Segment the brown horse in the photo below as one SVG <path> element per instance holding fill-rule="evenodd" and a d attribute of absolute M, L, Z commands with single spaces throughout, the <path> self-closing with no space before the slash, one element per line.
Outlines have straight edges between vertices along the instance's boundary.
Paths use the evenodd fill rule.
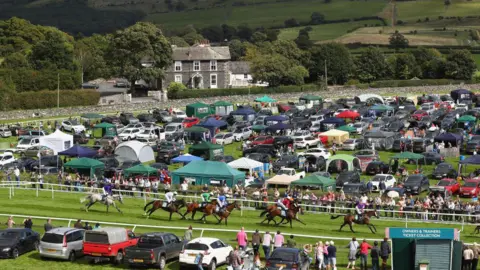
<path fill-rule="evenodd" d="M 371 231 L 374 235 L 377 231 L 376 227 L 372 224 L 370 222 L 370 218 L 373 216 L 379 218 L 379 216 L 376 210 L 372 210 L 374 211 L 368 211 L 364 212 L 361 219 L 360 220 L 356 220 L 354 214 L 349 213 L 345 215 L 343 215 L 331 216 L 331 219 L 336 219 L 341 216 L 344 216 L 344 222 L 341 226 L 339 230 L 340 232 L 344 226 L 348 224 L 352 232 L 355 233 L 352 226 L 355 223 L 361 225 L 367 225 L 367 226 Z"/>
<path fill-rule="evenodd" d="M 260 217 L 263 217 L 265 214 L 270 213 L 276 210 L 277 210 L 278 206 L 275 204 L 274 204 L 267 206 L 267 208 L 265 210 L 261 212 Z M 270 219 L 269 221 L 271 221 Z"/>
<path fill-rule="evenodd" d="M 229 216 L 234 209 L 238 209 L 239 210 L 241 209 L 239 203 L 238 205 L 238 201 L 234 201 L 236 202 L 230 203 L 228 204 L 223 211 L 218 212 L 214 214 L 214 216 L 218 216 L 219 218 L 218 224 L 221 224 L 222 220 L 225 220 L 225 225 L 227 225 L 227 221 Z"/>
<path fill-rule="evenodd" d="M 186 212 L 184 213 L 184 217 L 185 216 L 190 213 L 192 213 L 191 219 L 194 219 L 195 215 L 197 211 L 201 211 L 209 204 L 213 203 L 213 201 L 211 202 L 205 202 L 199 203 L 196 201 L 192 201 L 194 202 L 188 203 L 186 205 Z"/>
<path fill-rule="evenodd" d="M 185 215 L 181 214 L 179 210 L 186 205 L 185 201 L 182 199 L 174 201 L 165 207 L 163 206 L 164 202 L 165 201 L 159 200 L 154 200 L 150 202 L 145 205 L 144 210 L 145 211 L 144 215 L 147 215 L 147 220 L 150 216 L 150 215 L 158 209 L 162 209 L 170 213 L 169 218 L 170 221 L 172 217 L 173 212 L 178 214 L 183 218 L 181 219 L 185 219 Z M 147 207 L 152 204 L 152 206 L 147 212 Z"/>
<path fill-rule="evenodd" d="M 281 224 L 285 223 L 290 223 L 290 227 L 292 228 L 292 221 L 295 220 L 299 222 L 304 225 L 307 225 L 299 219 L 298 219 L 297 215 L 298 213 L 303 214 L 303 209 L 295 202 L 291 204 L 289 208 L 286 212 L 285 216 L 282 216 L 282 209 L 281 209 L 277 207 L 275 209 L 271 208 L 273 210 L 272 211 L 268 213 L 266 217 L 261 223 L 261 224 L 268 220 L 269 225 L 270 221 L 274 221 L 276 226 L 278 226 Z M 278 216 L 281 217 L 281 221 L 277 223 L 274 219 L 274 218 Z"/>
<path fill-rule="evenodd" d="M 201 211 L 203 212 L 203 216 L 199 219 L 199 221 L 203 220 L 204 224 L 206 221 L 206 217 L 210 215 L 213 215 L 217 220 L 217 221 L 219 220 L 217 216 L 212 214 L 216 213 L 215 212 L 217 204 L 217 202 L 216 200 L 212 200 L 211 203 L 209 203 L 202 208 L 198 208 L 198 209 L 194 211 Z"/>

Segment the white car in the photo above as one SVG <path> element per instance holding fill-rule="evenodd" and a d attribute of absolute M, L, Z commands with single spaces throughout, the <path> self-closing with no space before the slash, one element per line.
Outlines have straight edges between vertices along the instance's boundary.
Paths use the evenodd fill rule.
<path fill-rule="evenodd" d="M 183 119 L 187 117 L 186 113 L 182 111 L 172 111 L 172 117 L 174 118 L 178 118 Z"/>
<path fill-rule="evenodd" d="M 309 117 L 310 122 L 311 120 L 312 125 L 317 124 L 315 123 L 319 123 L 325 119 L 323 115 L 313 115 Z"/>
<path fill-rule="evenodd" d="M 0 127 L 0 136 L 4 138 L 11 137 L 12 135 L 12 133 L 10 129 L 6 127 Z"/>
<path fill-rule="evenodd" d="M 379 187 L 380 181 L 384 180 L 386 188 L 393 187 L 394 187 L 397 181 L 395 177 L 393 175 L 389 174 L 376 174 L 371 180 L 373 187 L 373 191 L 379 192 Z"/>
<path fill-rule="evenodd" d="M 145 129 L 139 134 L 135 137 L 138 139 L 140 138 L 145 139 L 155 139 L 164 140 L 165 138 L 165 131 L 163 127 L 153 126 L 153 127 Z"/>
<path fill-rule="evenodd" d="M 24 138 L 19 141 L 17 145 L 15 150 L 16 152 L 20 152 L 24 151 L 29 148 L 35 146 L 39 146 L 40 144 L 40 140 L 38 137 L 35 137 L 31 138 Z"/>
<path fill-rule="evenodd" d="M 235 141 L 239 141 L 246 140 L 251 136 L 252 132 L 251 128 L 249 127 L 238 127 L 233 133 L 233 134 Z"/>
<path fill-rule="evenodd" d="M 331 154 L 330 154 L 329 150 L 322 148 L 312 148 L 305 151 L 297 154 L 300 156 L 311 155 L 312 155 L 316 157 L 317 158 L 322 157 L 325 159 L 326 159 L 330 158 Z"/>
<path fill-rule="evenodd" d="M 291 136 L 291 137 L 294 141 L 296 138 L 303 138 L 309 136 L 311 136 L 312 135 L 310 131 L 306 130 L 302 130 L 298 131 L 295 131 Z"/>
<path fill-rule="evenodd" d="M 316 137 L 310 136 L 305 136 L 307 137 L 302 137 L 294 139 L 294 147 L 299 148 L 304 148 L 308 149 L 312 147 L 317 147 L 321 146 L 321 144 L 320 140 Z"/>
<path fill-rule="evenodd" d="M 141 130 L 137 128 L 130 128 L 122 131 L 122 133 L 118 134 L 118 137 L 122 140 L 124 141 L 131 140 L 135 139 L 137 135 L 139 135 L 141 132 Z"/>
<path fill-rule="evenodd" d="M 208 269 L 216 269 L 218 265 L 226 264 L 228 255 L 233 251 L 233 248 L 222 241 L 216 238 L 200 237 L 201 238 L 196 238 L 188 242 L 184 247 L 179 257 L 180 269 L 184 269 L 186 265 L 192 266 L 196 265 L 195 259 L 198 254 L 203 253 L 204 255 L 202 260 L 202 264 L 204 268 L 208 267 Z"/>
<path fill-rule="evenodd" d="M 127 129 L 131 129 L 136 128 L 141 130 L 142 132 L 145 128 L 144 125 L 141 123 L 131 123 L 121 128 L 117 128 L 117 132 L 120 133 L 121 133 L 125 130 Z"/>
<path fill-rule="evenodd" d="M 468 105 L 466 104 L 461 103 L 456 105 L 456 109 L 462 109 L 466 111 L 468 110 Z"/>
<path fill-rule="evenodd" d="M 234 138 L 233 133 L 229 132 L 227 133 L 219 133 L 215 135 L 214 139 L 214 143 L 222 145 L 232 144 L 234 142 Z"/>
<path fill-rule="evenodd" d="M 2 154 L 0 154 L 0 165 L 3 165 L 1 166 L 14 162 L 16 160 L 12 152 L 5 152 Z"/>
<path fill-rule="evenodd" d="M 85 126 L 81 124 L 74 120 L 64 120 L 66 121 L 62 121 L 61 126 L 62 129 L 68 131 L 72 132 L 77 133 L 85 132 L 86 130 Z"/>

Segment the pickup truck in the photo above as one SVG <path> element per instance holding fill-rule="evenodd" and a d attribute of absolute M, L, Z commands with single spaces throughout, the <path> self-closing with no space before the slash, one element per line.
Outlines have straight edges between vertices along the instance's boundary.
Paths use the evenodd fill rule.
<path fill-rule="evenodd" d="M 123 262 L 125 250 L 127 247 L 136 246 L 138 239 L 133 232 L 124 228 L 111 228 L 107 227 L 96 230 L 90 230 L 85 232 L 83 250 L 83 252 L 87 259 L 91 263 L 95 263 L 100 261 L 109 259 L 113 264 L 122 264 Z"/>
<path fill-rule="evenodd" d="M 167 261 L 173 259 L 178 259 L 179 255 L 183 248 L 184 243 L 176 235 L 169 233 L 145 233 L 139 239 L 137 245 L 126 249 L 125 257 L 130 269 L 137 268 L 136 265 L 150 265 L 159 264 L 160 269 L 164 269 Z"/>
<path fill-rule="evenodd" d="M 305 170 L 298 173 L 296 171 L 294 168 L 287 168 L 283 167 L 278 170 L 277 175 L 283 175 L 296 176 L 298 179 L 303 178 L 306 176 Z"/>

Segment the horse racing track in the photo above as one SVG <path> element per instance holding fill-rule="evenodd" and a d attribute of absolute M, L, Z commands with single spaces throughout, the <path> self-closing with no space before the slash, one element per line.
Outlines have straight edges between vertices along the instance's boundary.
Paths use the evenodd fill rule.
<path fill-rule="evenodd" d="M 337 259 L 340 266 L 346 265 L 348 253 L 346 246 L 349 240 L 335 238 L 350 238 L 354 236 L 359 240 L 364 238 L 371 239 L 383 239 L 385 227 L 405 227 L 405 220 L 391 221 L 384 220 L 383 216 L 378 219 L 374 217 L 371 221 L 377 228 L 377 234 L 372 234 L 366 226 L 354 225 L 355 234 L 349 231 L 347 226 L 339 233 L 339 228 L 344 219 L 331 220 L 328 214 L 307 213 L 298 216 L 306 225 L 293 220 L 293 229 L 288 225 L 275 226 L 259 223 L 264 219 L 259 216 L 262 211 L 246 210 L 233 210 L 228 220 L 228 224 L 217 225 L 217 220 L 211 216 L 207 217 L 207 223 L 195 220 L 181 220 L 180 215 L 174 214 L 169 222 L 169 213 L 159 208 L 148 220 L 144 215 L 144 201 L 140 199 L 134 199 L 124 196 L 124 204 L 117 203 L 123 214 L 113 209 L 107 214 L 105 205 L 97 204 L 93 205 L 88 212 L 84 211 L 80 199 L 85 197 L 85 194 L 71 193 L 54 193 L 54 200 L 50 191 L 41 191 L 37 198 L 34 190 L 15 189 L 15 196 L 9 199 L 9 189 L 0 189 L 0 214 L 6 214 L 58 218 L 79 219 L 92 221 L 131 224 L 131 229 L 135 225 L 144 225 L 178 227 L 165 229 L 137 227 L 134 232 L 141 233 L 152 231 L 171 231 L 182 237 L 186 228 L 191 224 L 194 229 L 194 237 L 200 236 L 201 228 L 214 229 L 219 231 L 204 231 L 203 236 L 217 237 L 233 245 L 235 244 L 235 232 L 221 230 L 239 230 L 242 226 L 251 231 L 255 230 L 275 232 L 279 230 L 287 239 L 291 234 L 317 237 L 315 238 L 297 236 L 295 239 L 300 247 L 307 243 L 313 244 L 320 241 L 334 240 L 338 250 Z M 53 261 L 42 261 L 35 251 L 21 256 L 16 261 L 8 260 L 0 261 L 0 269 L 21 269 L 32 268 L 33 264 L 35 269 L 72 269 L 119 268 L 108 265 L 94 266 L 88 265 L 85 260 L 81 259 L 74 263 Z M 419 222 L 409 222 L 407 227 L 454 228 L 461 229 L 461 225 L 453 225 Z M 463 241 L 471 243 L 478 241 L 477 236 L 471 235 L 476 226 L 466 224 L 461 235 Z M 33 218 L 34 230 L 43 233 L 43 225 L 46 220 Z M 53 226 L 67 226 L 69 221 L 59 221 L 53 220 Z M 16 216 L 15 221 L 19 226 L 23 222 L 23 218 Z M 178 269 L 178 265 L 174 262 L 169 264 L 169 269 Z M 7 216 L 0 216 L 2 226 L 7 219 Z M 200 218 L 201 214 L 197 212 L 196 219 Z M 110 226 L 102 223 L 103 227 Z"/>

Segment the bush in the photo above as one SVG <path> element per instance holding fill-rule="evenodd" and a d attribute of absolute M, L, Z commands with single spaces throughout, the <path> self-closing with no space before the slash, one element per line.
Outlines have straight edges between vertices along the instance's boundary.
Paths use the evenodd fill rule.
<path fill-rule="evenodd" d="M 57 91 L 43 90 L 45 91 L 33 91 L 17 93 L 14 93 L 5 109 L 13 110 L 26 109 L 34 109 L 53 108 L 57 106 Z M 100 93 L 94 90 L 60 90 L 59 103 L 61 107 L 84 106 L 97 105 L 100 98 Z"/>
<path fill-rule="evenodd" d="M 357 85 L 360 84 L 360 81 L 356 79 L 352 79 L 348 80 L 345 84 L 345 85 L 349 85 L 349 86 L 353 85 Z"/>
<path fill-rule="evenodd" d="M 188 90 L 175 93 L 168 92 L 168 98 L 173 99 L 200 98 L 220 96 L 244 95 L 269 94 L 289 93 L 304 92 L 310 92 L 322 90 L 319 86 L 311 84 L 307 84 L 309 85 L 295 86 L 263 87 L 241 88 L 219 89 L 204 89 L 198 90 L 188 89 Z"/>
<path fill-rule="evenodd" d="M 462 82 L 462 81 L 446 79 L 424 79 L 422 80 L 396 80 L 376 81 L 371 83 L 370 86 L 375 88 L 394 87 L 411 87 L 415 86 L 434 85 L 441 85 L 458 84 Z"/>
<path fill-rule="evenodd" d="M 0 69 L 0 81 L 3 78 L 10 78 L 14 84 L 17 92 L 47 90 L 53 90 L 57 89 L 57 85 L 58 73 L 60 77 L 60 89 L 78 89 L 81 84 L 81 76 L 79 72 L 77 72 L 66 70 L 35 70 L 24 68 L 18 68 L 16 69 Z"/>

